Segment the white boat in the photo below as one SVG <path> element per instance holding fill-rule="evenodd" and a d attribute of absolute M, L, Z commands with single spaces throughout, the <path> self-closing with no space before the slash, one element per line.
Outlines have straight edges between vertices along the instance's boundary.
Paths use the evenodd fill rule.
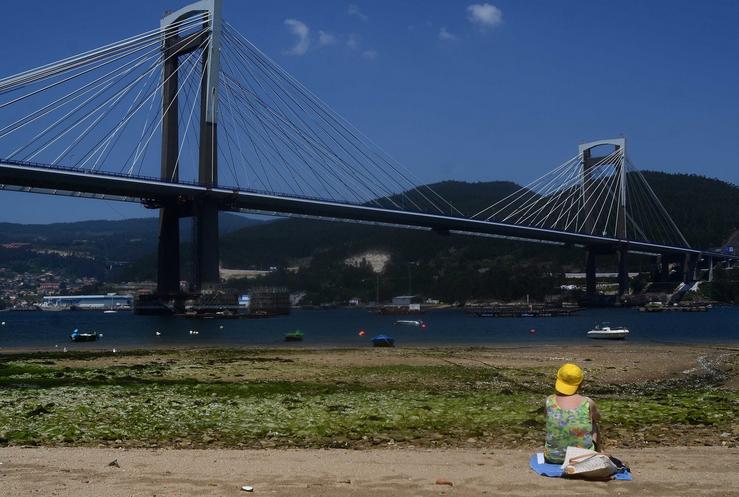
<path fill-rule="evenodd" d="M 426 326 L 424 322 L 420 320 L 396 320 L 395 325 L 407 326 L 424 327 Z"/>
<path fill-rule="evenodd" d="M 607 322 L 601 325 L 598 325 L 593 329 L 587 332 L 588 338 L 599 339 L 625 339 L 629 332 L 628 328 L 622 327 L 611 327 Z"/>

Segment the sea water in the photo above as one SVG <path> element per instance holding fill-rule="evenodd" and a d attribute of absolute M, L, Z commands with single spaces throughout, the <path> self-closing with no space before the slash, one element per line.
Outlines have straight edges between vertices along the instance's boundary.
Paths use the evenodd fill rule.
<path fill-rule="evenodd" d="M 679 312 L 643 313 L 633 308 L 586 309 L 570 317 L 526 318 L 481 318 L 466 314 L 460 309 L 435 310 L 416 316 L 393 316 L 372 314 L 363 309 L 294 310 L 290 315 L 264 319 L 221 320 L 217 319 L 199 320 L 180 317 L 144 316 L 121 312 L 110 314 L 88 311 L 52 312 L 1 312 L 0 319 L 6 323 L 0 327 L 0 350 L 23 349 L 46 350 L 123 349 L 173 347 L 287 346 L 298 347 L 370 347 L 372 335 L 383 334 L 394 336 L 396 346 L 493 346 L 505 344 L 522 344 L 595 343 L 585 335 L 595 324 L 608 322 L 613 326 L 626 326 L 630 331 L 627 342 L 695 343 L 720 343 L 733 344 L 739 342 L 739 306 L 719 306 L 705 312 Z M 96 331 L 103 334 L 103 338 L 91 343 L 72 343 L 68 336 L 76 327 L 81 331 Z M 305 334 L 303 342 L 284 343 L 284 334 L 299 329 Z M 395 325 L 397 319 L 420 319 L 427 323 L 427 328 Z"/>

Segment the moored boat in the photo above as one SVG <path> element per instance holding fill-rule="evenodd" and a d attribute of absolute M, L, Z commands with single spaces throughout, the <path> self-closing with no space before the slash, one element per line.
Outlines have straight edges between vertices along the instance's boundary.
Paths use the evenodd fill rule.
<path fill-rule="evenodd" d="M 304 336 L 303 332 L 299 330 L 295 330 L 295 331 L 288 333 L 284 335 L 284 341 L 289 342 L 302 341 Z"/>
<path fill-rule="evenodd" d="M 398 320 L 393 324 L 398 325 L 405 326 L 424 327 L 426 326 L 424 322 L 421 320 Z"/>
<path fill-rule="evenodd" d="M 374 347 L 394 347 L 394 338 L 387 335 L 377 335 L 371 339 Z"/>
<path fill-rule="evenodd" d="M 95 331 L 91 332 L 80 332 L 76 328 L 69 336 L 71 341 L 76 342 L 96 341 L 101 335 Z"/>
<path fill-rule="evenodd" d="M 622 327 L 611 327 L 607 322 L 601 325 L 598 325 L 593 329 L 587 332 L 588 338 L 599 339 L 613 339 L 618 340 L 625 339 L 629 332 L 628 328 Z"/>

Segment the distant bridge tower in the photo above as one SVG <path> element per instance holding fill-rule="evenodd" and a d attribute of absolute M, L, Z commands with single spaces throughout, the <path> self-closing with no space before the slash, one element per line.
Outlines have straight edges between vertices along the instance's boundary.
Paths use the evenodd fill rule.
<path fill-rule="evenodd" d="M 618 257 L 618 269 L 619 296 L 627 292 L 629 283 L 626 257 L 627 251 L 626 210 L 626 138 L 615 138 L 595 141 L 579 145 L 579 152 L 581 168 L 581 195 L 584 206 L 584 231 L 591 233 L 605 236 L 609 235 L 622 241 L 616 250 Z M 613 174 L 617 175 L 618 200 L 616 218 L 615 233 L 592 233 L 600 227 L 594 225 L 592 213 L 598 210 L 598 206 L 593 205 L 596 200 L 594 193 L 593 182 L 598 180 L 596 168 L 600 167 L 613 167 Z M 586 291 L 588 295 L 596 295 L 596 255 L 612 252 L 587 247 L 586 274 Z M 603 155 L 594 156 L 593 149 L 603 146 L 614 147 Z"/>
<path fill-rule="evenodd" d="M 201 185 L 212 187 L 218 183 L 217 145 L 218 85 L 220 68 L 221 24 L 221 0 L 201 0 L 165 16 L 161 21 L 161 26 L 165 29 L 162 40 L 163 64 L 163 100 L 161 178 L 170 181 L 177 181 L 179 176 L 178 153 L 180 149 L 178 121 L 179 58 L 203 47 L 202 60 L 203 76 L 200 91 L 200 126 L 198 180 Z M 193 289 L 197 291 L 214 286 L 219 282 L 218 215 L 218 205 L 206 197 L 193 205 L 185 199 L 178 199 L 163 203 L 160 209 L 160 224 L 158 258 L 158 293 L 161 297 L 179 294 L 180 268 L 179 241 L 179 218 L 193 215 Z M 183 20 L 207 13 L 198 36 L 181 36 L 179 25 Z"/>
<path fill-rule="evenodd" d="M 579 152 L 581 167 L 581 189 L 583 201 L 585 205 L 584 212 L 590 218 L 585 220 L 585 232 L 592 232 L 594 228 L 592 214 L 595 197 L 592 186 L 594 170 L 597 167 L 613 167 L 615 172 L 618 176 L 618 207 L 616 233 L 611 233 L 622 240 L 627 238 L 625 217 L 626 213 L 626 177 L 625 173 L 626 149 L 625 138 L 619 138 L 594 141 L 579 145 Z M 593 149 L 603 146 L 612 146 L 614 150 L 610 150 L 605 155 L 593 156 Z M 601 235 L 606 235 L 606 233 L 597 233 Z"/>

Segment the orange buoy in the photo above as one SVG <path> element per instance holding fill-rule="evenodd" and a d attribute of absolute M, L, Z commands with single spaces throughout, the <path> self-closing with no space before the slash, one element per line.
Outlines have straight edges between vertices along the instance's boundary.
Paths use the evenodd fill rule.
<path fill-rule="evenodd" d="M 365 336 L 365 334 L 366 334 L 364 330 L 363 329 L 359 331 L 358 335 L 361 336 Z"/>

